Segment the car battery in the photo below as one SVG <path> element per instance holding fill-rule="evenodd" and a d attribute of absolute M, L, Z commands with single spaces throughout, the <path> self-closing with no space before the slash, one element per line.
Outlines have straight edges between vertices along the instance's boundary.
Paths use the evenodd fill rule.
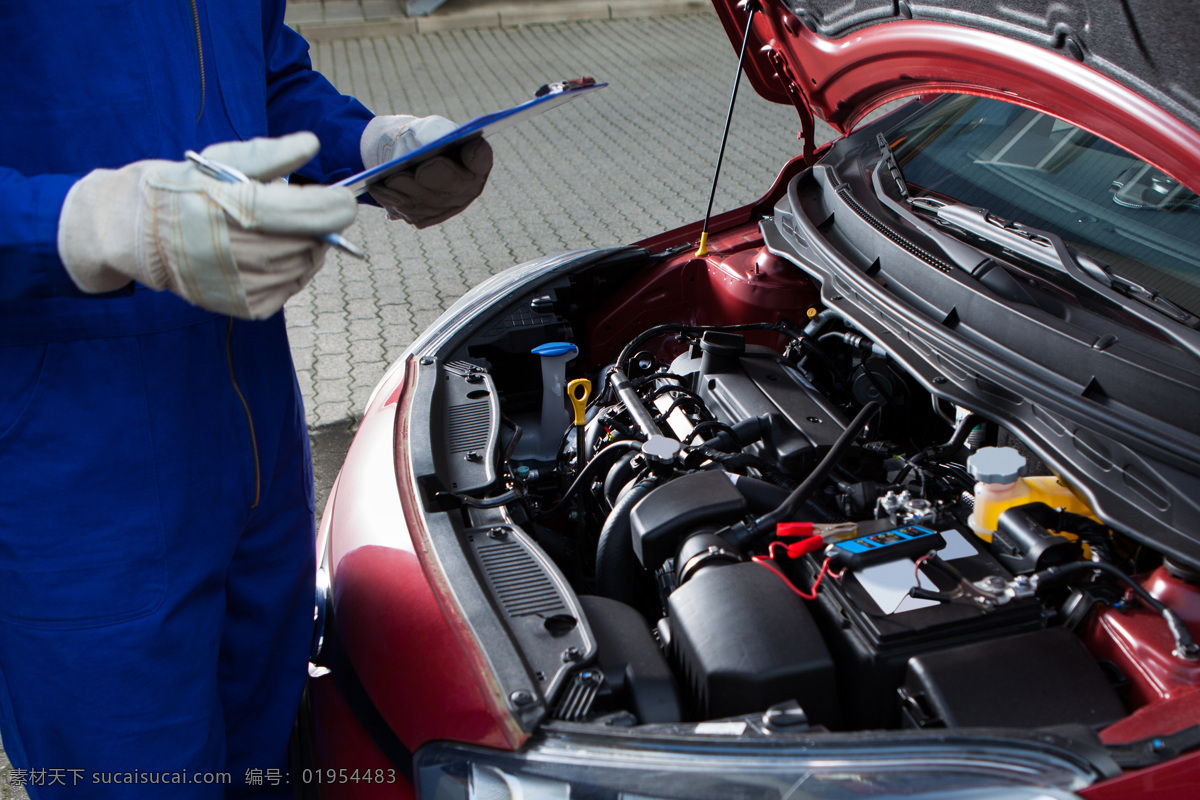
<path fill-rule="evenodd" d="M 911 657 L 1045 627 L 1046 613 L 1037 599 L 1026 597 L 988 608 L 963 595 L 946 602 L 908 596 L 912 587 L 954 595 L 957 584 L 943 572 L 918 566 L 915 542 L 924 543 L 970 582 L 996 576 L 1007 581 L 1013 576 L 987 550 L 987 546 L 965 527 L 932 529 L 915 526 L 894 526 L 886 520 L 860 525 L 858 538 L 872 541 L 838 543 L 847 552 L 870 552 L 880 547 L 895 548 L 896 558 L 839 559 L 846 566 L 841 578 L 824 580 L 812 609 L 838 667 L 838 690 L 847 729 L 894 728 L 901 722 L 898 692 Z M 809 556 L 806 565 L 812 579 L 820 565 L 819 560 Z"/>

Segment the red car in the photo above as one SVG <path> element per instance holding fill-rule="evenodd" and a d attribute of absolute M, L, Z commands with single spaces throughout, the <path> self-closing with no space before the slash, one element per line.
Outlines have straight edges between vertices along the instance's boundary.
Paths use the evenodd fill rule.
<path fill-rule="evenodd" d="M 1200 79 L 1190 41 L 1200 22 L 1192 6 L 1134 2 L 760 0 L 715 3 L 756 91 L 798 110 L 802 135 L 797 151 L 759 202 L 626 247 L 565 253 L 515 267 L 469 292 L 414 343 L 378 386 L 327 505 L 318 543 L 329 590 L 303 725 L 304 762 L 292 780 L 320 797 L 521 798 L 1185 798 L 1200 790 L 1200 348 L 1200 170 Z M 815 116 L 843 133 L 831 145 L 813 145 Z"/>

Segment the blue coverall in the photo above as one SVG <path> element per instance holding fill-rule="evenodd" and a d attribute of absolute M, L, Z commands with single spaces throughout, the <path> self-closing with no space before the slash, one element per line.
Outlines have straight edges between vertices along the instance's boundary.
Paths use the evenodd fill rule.
<path fill-rule="evenodd" d="M 75 289 L 56 254 L 57 223 L 63 199 L 74 181 L 91 170 L 151 158 L 175 159 L 216 142 L 311 129 L 321 139 L 321 154 L 300 172 L 324 183 L 363 169 L 357 145 L 372 113 L 312 71 L 304 40 L 283 26 L 284 0 L 3 0 L 0 10 L 0 731 L 11 760 L 35 797 L 222 797 L 226 790 L 205 773 L 227 773 L 234 784 L 285 769 L 286 744 L 305 676 L 313 609 L 313 497 L 307 435 L 282 314 L 261 322 L 230 321 L 139 285 L 101 297 Z"/>

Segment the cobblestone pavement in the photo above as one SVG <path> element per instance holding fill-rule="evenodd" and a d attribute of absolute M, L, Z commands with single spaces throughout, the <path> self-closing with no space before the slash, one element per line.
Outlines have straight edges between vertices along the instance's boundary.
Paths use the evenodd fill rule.
<path fill-rule="evenodd" d="M 710 0 L 448 0 L 441 6 L 442 0 L 289 0 L 285 20 L 311 42 L 338 39 L 392 35 L 406 36 L 458 29 L 618 19 L 711 11 Z"/>
<path fill-rule="evenodd" d="M 545 254 L 581 247 L 625 244 L 703 216 L 737 57 L 713 12 L 674 17 L 455 31 L 415 37 L 390 37 L 321 43 L 313 47 L 314 62 L 341 90 L 358 96 L 376 112 L 438 113 L 460 121 L 528 99 L 541 82 L 589 74 L 611 86 L 492 137 L 496 163 L 483 196 L 461 216 L 423 232 L 388 220 L 377 208 L 364 208 L 347 236 L 370 253 L 365 263 L 335 253 L 307 289 L 290 301 L 286 309 L 295 361 L 311 427 L 324 426 L 356 417 L 385 369 L 421 331 L 469 287 L 511 265 Z M 719 212 L 761 196 L 785 160 L 797 151 L 795 110 L 762 101 L 747 85 L 741 92 L 714 208 Z"/>
<path fill-rule="evenodd" d="M 317 462 L 319 489 L 327 491 L 354 424 L 376 382 L 416 335 L 472 285 L 514 264 L 560 250 L 625 244 L 697 219 L 704 213 L 737 58 L 713 11 L 679 16 L 449 31 L 418 36 L 393 36 L 316 43 L 313 63 L 343 91 L 358 96 L 377 113 L 441 114 L 460 121 L 524 101 L 541 83 L 589 74 L 612 85 L 491 138 L 497 162 L 483 196 L 459 217 L 424 232 L 387 220 L 379 209 L 364 207 L 347 236 L 369 252 L 365 263 L 332 253 L 325 268 L 286 308 L 294 358 L 314 439 L 329 442 L 333 451 Z M 796 111 L 764 102 L 743 84 L 713 211 L 732 209 L 763 194 L 786 159 L 798 152 Z M 9 763 L 0 749 L 0 800 L 28 800 L 23 788 L 9 783 Z"/>

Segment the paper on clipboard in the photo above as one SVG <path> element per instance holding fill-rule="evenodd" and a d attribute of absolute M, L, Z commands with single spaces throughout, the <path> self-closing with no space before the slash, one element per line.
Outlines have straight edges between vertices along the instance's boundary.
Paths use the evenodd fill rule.
<path fill-rule="evenodd" d="M 532 99 L 513 107 L 478 117 L 462 125 L 432 142 L 389 161 L 340 181 L 334 185 L 346 188 L 357 196 L 366 192 L 368 187 L 413 164 L 433 156 L 470 138 L 487 135 L 510 127 L 526 119 L 563 104 L 593 90 L 605 87 L 608 83 L 598 83 L 589 78 L 547 85 Z"/>

